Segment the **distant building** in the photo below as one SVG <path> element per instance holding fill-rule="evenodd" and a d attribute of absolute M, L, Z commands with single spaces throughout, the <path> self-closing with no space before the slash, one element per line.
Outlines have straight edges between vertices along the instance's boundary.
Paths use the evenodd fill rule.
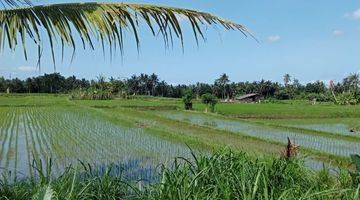
<path fill-rule="evenodd" d="M 261 95 L 257 93 L 250 93 L 252 94 L 248 94 L 241 96 L 239 96 L 235 98 L 238 101 L 248 103 L 255 103 L 259 102 L 260 98 L 261 100 Z"/>

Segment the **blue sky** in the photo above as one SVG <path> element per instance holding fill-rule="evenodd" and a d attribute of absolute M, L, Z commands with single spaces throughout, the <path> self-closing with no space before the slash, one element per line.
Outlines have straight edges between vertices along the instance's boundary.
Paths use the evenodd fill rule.
<path fill-rule="evenodd" d="M 141 1 L 129 0 L 126 2 L 151 3 L 195 9 L 209 12 L 244 25 L 252 31 L 260 42 L 244 37 L 241 33 L 235 32 L 215 31 L 211 29 L 206 31 L 206 42 L 197 47 L 191 31 L 186 27 L 185 40 L 185 53 L 177 46 L 169 50 L 164 49 L 160 39 L 155 39 L 146 31 L 142 32 L 140 55 L 138 55 L 133 40 L 127 39 L 124 59 L 119 55 L 111 60 L 108 54 L 104 57 L 100 47 L 98 51 L 82 50 L 77 51 L 75 59 L 70 65 L 70 55 L 62 62 L 58 58 L 57 71 L 67 76 L 73 74 L 79 77 L 94 78 L 100 74 L 110 77 L 128 77 L 133 74 L 148 73 L 156 73 L 165 81 L 175 84 L 179 83 L 212 82 L 222 73 L 227 73 L 232 81 L 250 81 L 264 79 L 282 82 L 282 77 L 286 72 L 303 82 L 318 80 L 340 80 L 346 75 L 353 72 L 360 72 L 360 0 L 337 1 L 319 0 L 315 1 L 305 0 L 292 1 L 286 0 L 198 0 L 194 1 L 174 0 L 145 0 Z M 50 52 L 45 52 L 41 72 L 35 70 L 36 64 L 36 54 L 30 52 L 31 58 L 26 62 L 20 49 L 13 53 L 6 49 L 0 56 L 0 76 L 25 78 L 25 77 L 54 72 L 53 65 L 50 56 Z M 35 1 L 35 4 L 61 2 L 59 1 Z M 36 50 L 35 48 L 29 45 L 29 49 Z"/>

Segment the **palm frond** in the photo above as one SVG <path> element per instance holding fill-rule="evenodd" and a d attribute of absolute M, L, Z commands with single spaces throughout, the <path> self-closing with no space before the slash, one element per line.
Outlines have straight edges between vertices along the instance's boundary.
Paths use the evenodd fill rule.
<path fill-rule="evenodd" d="M 0 0 L 0 5 L 4 7 L 5 8 L 7 7 L 5 6 L 16 7 L 20 5 L 26 5 L 30 6 L 32 5 L 30 0 Z"/>
<path fill-rule="evenodd" d="M 195 38 L 198 43 L 199 38 L 204 38 L 203 28 L 209 26 L 219 26 L 227 30 L 234 30 L 242 32 L 246 36 L 252 34 L 242 25 L 225 20 L 211 14 L 187 9 L 151 5 L 141 4 L 113 3 L 71 3 L 67 4 L 58 4 L 26 7 L 0 10 L 0 52 L 4 49 L 5 42 L 12 51 L 21 43 L 24 51 L 25 58 L 27 59 L 26 38 L 30 38 L 38 46 L 38 58 L 40 62 L 44 39 L 41 33 L 42 29 L 46 34 L 51 47 L 53 62 L 55 63 L 54 45 L 57 40 L 61 41 L 62 52 L 65 46 L 69 46 L 75 51 L 77 46 L 75 41 L 75 35 L 80 36 L 83 48 L 89 47 L 94 49 L 94 41 L 100 41 L 103 47 L 106 43 L 111 50 L 119 48 L 122 55 L 124 50 L 124 41 L 123 36 L 126 31 L 131 33 L 134 36 L 138 49 L 140 44 L 140 37 L 139 35 L 140 23 L 146 24 L 153 36 L 160 35 L 163 39 L 166 46 L 172 43 L 174 39 L 178 39 L 183 47 L 183 24 L 180 20 L 187 20 L 191 26 Z"/>

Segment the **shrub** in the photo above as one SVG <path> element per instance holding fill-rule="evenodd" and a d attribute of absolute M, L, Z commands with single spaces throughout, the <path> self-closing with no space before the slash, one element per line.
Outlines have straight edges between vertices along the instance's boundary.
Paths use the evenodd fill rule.
<path fill-rule="evenodd" d="M 284 90 L 282 90 L 278 91 L 276 94 L 275 93 L 276 99 L 281 100 L 288 100 L 293 98 L 293 97 L 288 91 Z"/>
<path fill-rule="evenodd" d="M 354 97 L 357 101 L 357 103 L 360 103 L 360 89 L 357 89 L 352 92 L 352 93 Z"/>
<path fill-rule="evenodd" d="M 186 110 L 191 110 L 193 105 L 192 100 L 194 99 L 194 95 L 192 91 L 193 90 L 187 90 L 184 95 L 183 98 L 182 97 L 185 107 Z"/>
<path fill-rule="evenodd" d="M 215 110 L 215 105 L 216 105 L 218 101 L 216 97 L 213 95 L 209 93 L 205 93 L 207 94 L 203 94 L 201 98 L 202 98 L 202 103 L 206 104 L 207 107 L 206 110 L 206 112 L 208 107 L 210 107 L 211 112 L 214 112 Z"/>
<path fill-rule="evenodd" d="M 342 105 L 357 105 L 355 104 L 359 103 L 358 98 L 357 100 L 355 94 L 350 92 L 345 92 L 347 93 L 343 93 L 337 96 L 337 104 Z"/>
<path fill-rule="evenodd" d="M 310 100 L 311 101 L 315 100 L 319 102 L 330 102 L 334 99 L 329 95 L 327 94 L 317 93 L 311 93 L 306 95 L 306 99 Z"/>
<path fill-rule="evenodd" d="M 82 89 L 72 91 L 70 94 L 70 99 L 73 100 L 109 100 L 115 98 L 110 90 L 101 90 L 93 88 L 90 88 L 86 90 L 80 90 Z"/>

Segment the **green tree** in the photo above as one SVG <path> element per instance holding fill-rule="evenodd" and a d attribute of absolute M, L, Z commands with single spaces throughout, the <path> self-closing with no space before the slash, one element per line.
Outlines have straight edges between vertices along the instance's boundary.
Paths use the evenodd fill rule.
<path fill-rule="evenodd" d="M 353 91 L 359 88 L 360 84 L 360 78 L 359 74 L 355 73 L 353 73 L 351 74 L 343 80 L 343 84 L 346 90 L 348 90 L 348 92 Z"/>
<path fill-rule="evenodd" d="M 289 74 L 285 74 L 283 78 L 285 87 L 289 87 L 288 86 L 291 81 L 291 76 Z"/>
<path fill-rule="evenodd" d="M 192 90 L 188 89 L 187 91 L 186 89 L 184 96 L 183 95 L 183 100 L 185 107 L 186 110 L 191 110 L 193 106 L 193 104 L 192 100 L 194 99 L 194 95 Z"/>
<path fill-rule="evenodd" d="M 324 83 L 325 82 L 319 81 L 315 81 L 317 82 L 311 83 L 306 84 L 305 89 L 306 92 L 309 93 L 325 93 L 326 91 L 326 87 Z"/>
<path fill-rule="evenodd" d="M 0 92 L 5 92 L 6 88 L 6 83 L 4 77 L 0 77 Z"/>
<path fill-rule="evenodd" d="M 213 112 L 215 111 L 215 107 L 218 101 L 216 97 L 213 95 L 209 93 L 205 93 L 207 94 L 202 95 L 202 104 L 203 102 L 206 106 L 205 112 L 209 111 L 208 110 L 209 107 L 210 109 L 210 111 Z"/>
<path fill-rule="evenodd" d="M 222 99 L 225 99 L 226 97 L 226 90 L 228 85 L 230 81 L 228 75 L 224 73 L 224 74 L 221 75 L 220 78 L 216 79 L 215 82 L 215 86 L 218 86 L 222 92 Z"/>

